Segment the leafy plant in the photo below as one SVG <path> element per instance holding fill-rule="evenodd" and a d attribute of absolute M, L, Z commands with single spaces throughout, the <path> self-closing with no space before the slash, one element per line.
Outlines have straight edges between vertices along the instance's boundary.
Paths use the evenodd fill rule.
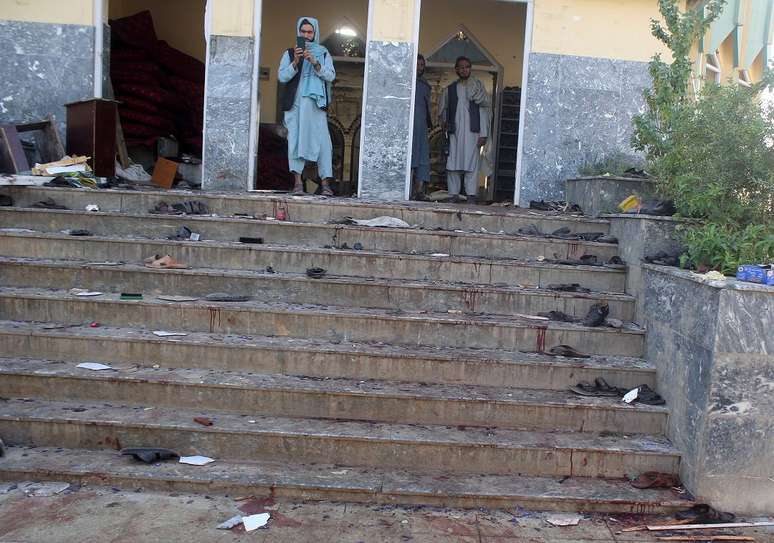
<path fill-rule="evenodd" d="M 705 84 L 699 96 L 688 95 L 691 73 L 691 46 L 720 14 L 726 0 L 708 0 L 702 9 L 681 13 L 675 0 L 659 0 L 659 7 L 665 23 L 651 21 L 652 34 L 671 49 L 674 62 L 667 64 L 656 54 L 649 65 L 654 86 L 645 92 L 646 112 L 634 119 L 633 147 L 646 153 L 649 169 L 658 181 L 657 188 L 662 195 L 673 200 L 680 216 L 702 219 L 702 223 L 686 226 L 681 231 L 686 253 L 681 260 L 683 265 L 734 273 L 739 264 L 768 263 L 774 256 L 774 112 L 761 106 L 760 92 L 774 80 L 772 73 L 766 73 L 760 83 L 750 88 L 731 83 L 727 85 Z"/>

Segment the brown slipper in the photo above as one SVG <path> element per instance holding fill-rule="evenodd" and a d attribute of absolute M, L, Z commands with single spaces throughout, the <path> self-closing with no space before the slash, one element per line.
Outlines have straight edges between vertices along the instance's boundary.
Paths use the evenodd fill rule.
<path fill-rule="evenodd" d="M 670 488 L 682 486 L 679 478 L 675 475 L 657 472 L 646 472 L 641 474 L 635 479 L 631 483 L 632 486 L 639 489 L 656 488 Z"/>
<path fill-rule="evenodd" d="M 158 254 L 151 256 L 144 259 L 144 263 L 146 264 L 150 264 L 162 258 L 162 256 Z"/>
<path fill-rule="evenodd" d="M 187 269 L 190 267 L 184 263 L 177 261 L 170 256 L 166 255 L 150 263 L 146 263 L 145 266 L 149 268 L 158 269 Z"/>

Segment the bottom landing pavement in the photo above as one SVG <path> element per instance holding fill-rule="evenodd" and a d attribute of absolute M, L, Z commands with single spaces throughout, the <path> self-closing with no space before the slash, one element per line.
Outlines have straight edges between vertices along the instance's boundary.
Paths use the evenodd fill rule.
<path fill-rule="evenodd" d="M 646 532 L 617 533 L 624 527 L 668 521 L 670 516 L 586 514 L 577 526 L 555 527 L 546 522 L 551 513 L 539 513 L 519 508 L 504 510 L 485 509 L 469 510 L 416 506 L 373 505 L 333 502 L 296 503 L 292 502 L 277 502 L 272 498 L 251 498 L 244 496 L 191 495 L 177 492 L 156 492 L 100 486 L 74 486 L 60 494 L 48 497 L 29 497 L 19 488 L 9 490 L 7 485 L 0 483 L 0 543 L 57 543 L 61 542 L 106 543 L 158 541 L 196 543 L 225 543 L 246 541 L 264 543 L 346 542 L 479 543 L 592 543 L 655 542 L 666 534 L 674 535 L 678 532 L 663 532 L 658 535 Z M 272 516 L 265 527 L 246 534 L 240 525 L 230 530 L 216 530 L 218 524 L 236 515 L 248 515 L 267 512 Z M 774 543 L 774 527 L 725 531 L 723 533 L 749 536 L 759 543 Z"/>

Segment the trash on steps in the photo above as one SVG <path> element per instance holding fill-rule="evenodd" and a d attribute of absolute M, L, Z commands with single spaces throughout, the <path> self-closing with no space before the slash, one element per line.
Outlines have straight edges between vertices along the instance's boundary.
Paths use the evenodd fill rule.
<path fill-rule="evenodd" d="M 736 278 L 737 280 L 754 283 L 769 285 L 774 285 L 774 265 L 742 265 L 738 267 Z"/>
<path fill-rule="evenodd" d="M 182 262 L 176 260 L 169 255 L 160 256 L 157 255 L 144 259 L 145 267 L 155 269 L 188 269 L 191 267 Z"/>
<path fill-rule="evenodd" d="M 689 530 L 712 529 L 741 528 L 750 528 L 774 526 L 774 521 L 762 521 L 760 522 L 751 522 L 723 523 L 715 524 L 711 523 L 697 524 L 675 525 L 647 525 L 647 531 L 676 531 Z"/>
<path fill-rule="evenodd" d="M 249 532 L 265 526 L 268 522 L 270 518 L 270 513 L 259 513 L 259 514 L 242 517 L 242 522 L 244 526 L 246 532 Z"/>
<path fill-rule="evenodd" d="M 677 475 L 651 471 L 642 473 L 638 477 L 631 481 L 631 485 L 635 488 L 641 489 L 656 488 L 670 488 L 682 486 L 680 479 Z"/>
<path fill-rule="evenodd" d="M 86 369 L 94 371 L 113 370 L 111 366 L 99 363 L 93 362 L 85 362 L 77 365 L 76 368 Z"/>
<path fill-rule="evenodd" d="M 201 238 L 200 234 L 192 232 L 189 228 L 185 226 L 180 226 L 174 235 L 168 237 L 167 239 L 174 241 L 199 241 Z"/>
<path fill-rule="evenodd" d="M 58 204 L 51 198 L 45 199 L 32 204 L 28 207 L 38 209 L 48 209 L 65 210 L 69 209 L 66 206 Z"/>
<path fill-rule="evenodd" d="M 99 206 L 95 204 L 90 204 L 85 206 L 85 211 L 92 212 L 99 212 L 100 210 Z"/>
<path fill-rule="evenodd" d="M 203 416 L 193 417 L 193 421 L 203 426 L 213 426 L 213 422 L 210 418 Z"/>
<path fill-rule="evenodd" d="M 690 520 L 692 524 L 712 524 L 733 522 L 736 518 L 734 514 L 727 512 L 718 511 L 707 504 L 695 504 L 689 509 L 677 512 L 674 516 L 679 520 Z"/>
<path fill-rule="evenodd" d="M 310 268 L 306 270 L 306 275 L 311 278 L 320 279 L 326 275 L 326 270 L 322 268 L 316 267 L 314 268 Z"/>
<path fill-rule="evenodd" d="M 239 237 L 239 241 L 240 243 L 249 244 L 263 244 L 264 242 L 263 238 L 257 237 Z"/>
<path fill-rule="evenodd" d="M 550 524 L 554 526 L 575 526 L 584 518 L 580 515 L 574 514 L 552 514 L 546 517 L 546 521 Z"/>
<path fill-rule="evenodd" d="M 249 296 L 239 295 L 224 293 L 212 293 L 205 296 L 204 299 L 205 301 L 216 302 L 247 302 L 250 298 Z"/>
<path fill-rule="evenodd" d="M 594 327 L 598 327 L 605 323 L 605 321 L 609 313 L 609 305 L 605 302 L 597 303 L 592 305 L 582 322 L 583 326 Z"/>
<path fill-rule="evenodd" d="M 642 403 L 648 405 L 664 405 L 666 402 L 662 397 L 650 388 L 647 384 L 643 384 L 624 395 L 623 399 L 626 403 L 630 403 L 635 400 L 639 403 Z M 631 395 L 631 400 L 627 401 L 628 396 Z"/>
<path fill-rule="evenodd" d="M 69 489 L 71 485 L 65 482 L 47 482 L 43 483 L 25 482 L 18 485 L 21 490 L 29 497 L 50 497 L 61 493 Z"/>
<path fill-rule="evenodd" d="M 48 176 L 63 173 L 83 172 L 90 171 L 87 161 L 92 157 L 77 156 L 66 156 L 59 160 L 42 164 L 36 163 L 32 169 L 32 175 Z"/>
<path fill-rule="evenodd" d="M 738 536 L 716 535 L 705 535 L 703 536 L 671 536 L 657 537 L 657 541 L 671 541 L 694 542 L 699 542 L 730 541 L 743 542 L 745 541 L 750 542 L 750 541 L 754 542 L 755 538 L 751 536 Z"/>
<path fill-rule="evenodd" d="M 3 457 L 5 454 L 5 447 L 4 443 L 2 439 L 0 439 L 0 457 Z"/>
<path fill-rule="evenodd" d="M 91 297 L 103 295 L 103 293 L 101 292 L 78 288 L 74 288 L 69 290 L 69 294 L 80 297 Z"/>
<path fill-rule="evenodd" d="M 137 460 L 146 463 L 154 463 L 160 461 L 179 458 L 179 454 L 173 450 L 161 448 L 156 448 L 136 447 L 134 448 L 125 448 L 120 451 L 120 455 L 129 455 L 133 457 Z"/>
<path fill-rule="evenodd" d="M 590 355 L 585 354 L 580 352 L 574 348 L 568 345 L 559 345 L 551 348 L 546 354 L 556 356 L 560 356 L 572 358 L 590 358 Z"/>
<path fill-rule="evenodd" d="M 579 283 L 570 283 L 568 284 L 550 284 L 545 287 L 549 290 L 554 290 L 564 292 L 587 293 L 591 292 L 589 288 L 581 287 Z"/>
<path fill-rule="evenodd" d="M 639 390 L 638 388 L 635 388 L 626 393 L 622 398 L 623 403 L 631 404 L 634 400 L 636 400 L 638 396 Z"/>
<path fill-rule="evenodd" d="M 157 298 L 162 301 L 179 302 L 189 302 L 196 301 L 200 298 L 187 296 L 169 295 L 158 295 Z"/>
<path fill-rule="evenodd" d="M 406 222 L 398 218 L 386 216 L 381 216 L 371 219 L 354 219 L 350 217 L 344 217 L 340 219 L 335 219 L 330 222 L 333 224 L 356 225 L 360 226 L 375 227 L 398 228 L 411 228 L 411 226 Z"/>
<path fill-rule="evenodd" d="M 140 293 L 132 293 L 122 292 L 119 297 L 120 300 L 125 301 L 138 301 L 143 299 L 143 295 Z"/>
<path fill-rule="evenodd" d="M 89 231 L 84 229 L 72 229 L 68 231 L 68 235 L 72 236 L 83 237 L 90 236 L 94 235 Z"/>
<path fill-rule="evenodd" d="M 229 530 L 237 526 L 242 523 L 242 516 L 237 515 L 217 525 L 215 529 L 225 530 Z"/>
<path fill-rule="evenodd" d="M 176 332 L 162 331 L 158 330 L 160 331 L 153 331 L 153 334 L 159 337 L 169 337 L 186 336 L 189 334 L 182 332 Z"/>
<path fill-rule="evenodd" d="M 585 396 L 608 397 L 621 397 L 622 389 L 609 385 L 604 378 L 596 378 L 593 384 L 586 381 L 582 381 L 569 388 L 569 390 L 577 394 Z"/>
<path fill-rule="evenodd" d="M 189 456 L 180 457 L 179 463 L 197 466 L 203 466 L 211 463 L 216 461 L 213 459 L 205 456 L 197 455 Z"/>

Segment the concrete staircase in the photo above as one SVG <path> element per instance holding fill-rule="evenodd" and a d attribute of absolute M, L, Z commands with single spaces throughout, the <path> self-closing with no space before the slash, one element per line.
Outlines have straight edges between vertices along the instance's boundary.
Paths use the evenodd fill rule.
<path fill-rule="evenodd" d="M 583 317 L 593 303 L 608 302 L 611 316 L 628 322 L 634 315 L 634 299 L 624 293 L 625 272 L 615 268 L 551 264 L 538 257 L 565 259 L 592 253 L 604 261 L 617 253 L 616 245 L 519 236 L 517 228 L 536 223 L 545 233 L 567 225 L 575 232 L 608 232 L 604 221 L 522 210 L 255 196 L 206 195 L 182 192 L 7 188 L 17 205 L 0 211 L 0 435 L 10 447 L 0 464 L 0 479 L 58 479 L 135 487 L 244 494 L 273 493 L 276 497 L 475 507 L 481 506 L 619 512 L 659 512 L 687 506 L 670 490 L 635 490 L 623 478 L 647 471 L 678 472 L 679 454 L 664 436 L 667 408 L 573 395 L 566 387 L 601 376 L 616 386 L 654 385 L 655 371 L 642 357 L 644 331 L 633 324 L 617 329 L 535 320 L 536 312 L 556 310 Z M 115 452 L 130 446 L 159 446 L 218 459 L 206 468 L 167 463 L 145 466 Z M 174 203 L 194 199 L 206 202 L 213 216 L 168 216 L 147 213 L 159 201 Z M 329 224 L 344 217 L 368 219 L 383 215 L 395 216 L 421 228 L 393 229 Z M 166 253 L 192 266 L 184 270 L 145 269 L 144 257 Z M 547 356 L 544 352 L 562 343 L 594 356 L 584 359 Z M 251 296 L 246 302 L 206 302 L 202 298 L 213 291 Z M 166 240 L 183 224 L 202 236 L 198 242 Z M 545 288 L 552 283 L 580 283 L 592 293 L 565 293 Z M 31 209 L 27 205 L 49 197 L 70 210 Z M 112 365 L 116 370 L 98 372 L 75 368 L 83 360 Z M 305 269 L 323 266 L 329 273 L 322 279 L 308 278 Z M 75 297 L 70 288 L 97 290 L 102 296 Z M 237 243 L 239 236 L 263 237 L 262 245 Z M 121 292 L 143 293 L 143 300 L 121 300 Z M 186 336 L 158 337 L 153 330 L 184 332 Z M 70 236 L 68 229 L 88 229 L 93 236 Z M 197 300 L 162 300 L 159 295 L 188 296 Z M 205 427 L 193 419 L 208 416 L 215 424 Z M 81 211 L 88 204 L 99 204 L 100 212 Z M 289 220 L 272 220 L 280 210 Z"/>

